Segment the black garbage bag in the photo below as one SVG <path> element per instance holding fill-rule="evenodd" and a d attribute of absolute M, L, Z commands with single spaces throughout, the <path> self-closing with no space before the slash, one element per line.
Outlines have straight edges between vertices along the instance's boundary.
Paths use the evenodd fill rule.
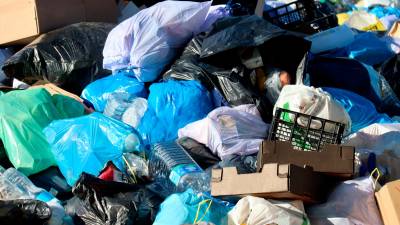
<path fill-rule="evenodd" d="M 386 79 L 398 98 L 400 98 L 400 55 L 397 55 L 384 62 L 380 68 L 380 74 L 386 78 L 384 79 Z"/>
<path fill-rule="evenodd" d="M 156 194 L 152 192 L 142 185 L 135 185 L 124 183 L 105 181 L 89 174 L 83 173 L 73 188 L 73 193 L 76 197 L 69 201 L 66 207 L 67 213 L 73 217 L 76 222 L 82 221 L 87 225 L 96 225 L 100 224 L 115 225 L 144 224 L 152 224 L 155 218 L 158 208 L 162 201 Z"/>
<path fill-rule="evenodd" d="M 108 34 L 113 28 L 114 24 L 103 23 L 85 22 L 71 25 L 50 32 L 42 35 L 14 55 L 5 62 L 3 66 L 3 70 L 8 77 L 16 78 L 29 84 L 31 84 L 39 80 L 45 80 L 55 84 L 68 91 L 80 95 L 84 87 L 95 79 L 107 74 L 110 72 L 102 69 L 102 63 L 103 58 L 102 51 Z"/>
<path fill-rule="evenodd" d="M 205 87 L 212 91 L 217 90 L 218 92 L 230 106 L 235 106 L 245 104 L 256 104 L 265 122 L 269 122 L 272 117 L 272 109 L 274 104 L 267 100 L 262 92 L 258 90 L 255 77 L 254 68 L 249 68 L 242 64 L 241 55 L 246 49 L 251 49 L 258 48 L 263 62 L 264 67 L 274 67 L 286 71 L 293 76 L 291 82 L 296 82 L 297 70 L 310 48 L 310 42 L 305 40 L 299 34 L 283 30 L 261 18 L 254 16 L 244 16 L 242 17 L 228 17 L 217 21 L 209 33 L 196 36 L 187 46 L 181 56 L 163 76 L 164 80 L 172 79 L 185 80 L 198 80 L 202 82 Z M 217 102 L 215 106 L 220 106 Z"/>
<path fill-rule="evenodd" d="M 213 154 L 210 149 L 209 149 L 204 145 L 200 143 L 195 140 L 188 137 L 183 137 L 178 140 L 178 144 L 181 145 L 198 164 L 204 170 L 216 164 L 221 161 L 219 157 Z"/>
<path fill-rule="evenodd" d="M 50 218 L 52 213 L 50 207 L 44 202 L 36 200 L 26 199 L 28 200 L 0 200 L 0 224 L 5 225 L 40 225 L 45 224 Z"/>

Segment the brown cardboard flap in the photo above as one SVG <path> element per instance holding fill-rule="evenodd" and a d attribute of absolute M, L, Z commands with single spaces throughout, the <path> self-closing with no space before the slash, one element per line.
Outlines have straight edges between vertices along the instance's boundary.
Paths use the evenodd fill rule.
<path fill-rule="evenodd" d="M 115 0 L 0 0 L 0 45 L 13 44 L 27 44 L 40 34 L 75 23 L 82 22 L 117 22 L 118 12 Z"/>
<path fill-rule="evenodd" d="M 229 167 L 221 169 L 215 169 L 212 171 L 211 190 L 211 194 L 214 196 L 238 196 L 249 195 L 267 198 L 286 199 L 295 199 L 302 200 L 306 202 L 317 202 L 322 200 L 326 193 L 326 191 L 323 185 L 324 181 L 320 175 L 313 172 L 311 168 L 302 168 L 295 165 L 271 163 L 272 164 L 265 164 L 260 172 L 247 174 L 238 174 L 236 167 Z"/>
<path fill-rule="evenodd" d="M 385 225 L 396 225 L 400 224 L 400 180 L 390 182 L 385 185 L 375 194 L 380 211 Z"/>
<path fill-rule="evenodd" d="M 304 166 L 308 166 L 312 167 L 314 171 L 337 175 L 335 176 L 351 177 L 354 172 L 354 154 L 355 150 L 354 147 L 349 146 L 331 145 L 325 145 L 323 150 L 319 152 L 315 151 L 301 151 L 293 148 L 290 142 L 272 141 L 266 141 L 261 142 L 257 163 L 258 169 L 260 172 L 262 165 L 269 163 L 279 163 L 286 164 L 288 163 L 303 167 Z"/>

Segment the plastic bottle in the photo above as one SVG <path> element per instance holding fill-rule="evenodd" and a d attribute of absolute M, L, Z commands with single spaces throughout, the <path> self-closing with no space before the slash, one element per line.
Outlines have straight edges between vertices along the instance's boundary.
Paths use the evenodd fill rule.
<path fill-rule="evenodd" d="M 200 167 L 182 147 L 175 142 L 165 142 L 153 145 L 149 157 L 149 168 L 151 176 L 158 182 L 162 182 L 164 187 L 171 193 L 176 192 L 182 192 L 190 188 L 197 192 L 206 192 L 210 191 L 210 176 L 201 169 Z"/>
<path fill-rule="evenodd" d="M 1 176 L 0 183 L 6 184 L 6 188 L 2 188 L 1 193 L 5 199 L 20 199 L 24 198 L 33 199 L 39 200 L 45 202 L 49 205 L 52 210 L 52 215 L 49 221 L 49 225 L 58 225 L 62 224 L 65 216 L 65 211 L 60 201 L 50 194 L 50 193 L 43 189 L 36 187 L 26 176 L 22 174 L 14 168 L 9 168 L 3 172 Z M 9 191 L 13 191 L 10 194 Z"/>

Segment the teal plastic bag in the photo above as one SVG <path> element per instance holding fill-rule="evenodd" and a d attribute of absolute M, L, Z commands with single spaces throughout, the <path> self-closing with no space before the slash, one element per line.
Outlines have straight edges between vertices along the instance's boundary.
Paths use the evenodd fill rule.
<path fill-rule="evenodd" d="M 232 204 L 204 195 L 195 195 L 192 189 L 189 189 L 183 193 L 170 195 L 161 205 L 153 225 L 171 225 L 192 224 L 196 224 L 202 222 L 206 222 L 213 223 L 217 225 L 226 225 L 228 222 L 228 212 L 233 208 Z"/>
<path fill-rule="evenodd" d="M 135 129 L 120 121 L 108 117 L 98 112 L 77 118 L 55 121 L 45 128 L 44 132 L 61 172 L 66 179 L 69 185 L 73 186 L 80 176 L 83 171 L 97 177 L 101 171 L 105 166 L 108 161 L 113 161 L 116 166 L 121 170 L 123 170 L 122 156 L 123 152 L 128 152 L 141 151 L 142 142 Z"/>
<path fill-rule="evenodd" d="M 36 88 L 20 91 L 13 91 L 0 96 L 0 137 L 4 145 L 8 157 L 13 166 L 21 172 L 28 176 L 37 173 L 50 167 L 56 165 L 54 158 L 49 145 L 42 131 L 42 129 L 55 120 L 79 116 L 84 115 L 84 108 L 82 104 L 71 98 L 60 95 L 52 95 L 46 90 L 42 88 Z"/>

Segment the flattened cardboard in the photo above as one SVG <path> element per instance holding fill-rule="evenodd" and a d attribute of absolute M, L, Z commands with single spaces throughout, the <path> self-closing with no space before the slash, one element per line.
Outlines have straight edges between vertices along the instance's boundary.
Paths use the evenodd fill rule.
<path fill-rule="evenodd" d="M 316 203 L 324 200 L 327 192 L 325 186 L 325 177 L 320 174 L 313 172 L 311 168 L 304 168 L 290 164 L 280 164 L 274 163 L 270 164 L 265 164 L 260 172 L 247 174 L 239 174 L 234 166 L 221 169 L 212 169 L 211 192 L 212 196 L 244 196 L 249 195 L 266 198 L 277 199 L 284 199 L 301 200 L 307 203 Z"/>
<path fill-rule="evenodd" d="M 349 178 L 353 176 L 354 172 L 354 158 L 355 148 L 350 146 L 330 145 L 325 145 L 323 150 L 319 152 L 313 151 L 301 151 L 293 148 L 290 142 L 272 141 L 265 140 L 261 143 L 258 155 L 257 166 L 259 172 L 262 166 L 267 163 L 277 163 L 284 164 L 288 163 L 303 167 L 304 165 L 312 167 L 314 171 L 345 178 Z"/>
<path fill-rule="evenodd" d="M 400 180 L 390 182 L 385 185 L 375 194 L 384 224 L 387 225 L 399 225 L 400 223 Z"/>
<path fill-rule="evenodd" d="M 40 34 L 71 24 L 79 22 L 108 22 L 113 23 L 117 22 L 118 12 L 115 0 L 27 0 L 0 0 L 0 45 L 23 44 L 28 44 Z"/>

